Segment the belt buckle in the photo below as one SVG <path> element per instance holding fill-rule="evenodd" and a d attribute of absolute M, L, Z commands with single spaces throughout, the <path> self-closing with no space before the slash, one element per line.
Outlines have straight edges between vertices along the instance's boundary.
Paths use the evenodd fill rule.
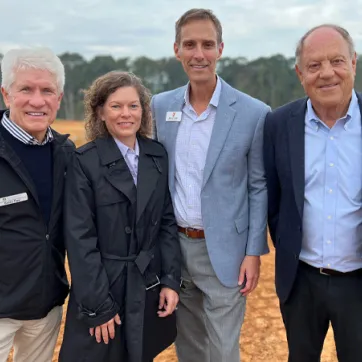
<path fill-rule="evenodd" d="M 322 270 L 326 269 L 322 267 L 320 269 L 319 267 L 320 274 L 328 276 L 330 276 L 330 274 L 326 273 Z"/>
<path fill-rule="evenodd" d="M 185 230 L 185 234 L 187 237 L 191 237 L 189 235 L 189 229 L 192 229 L 188 227 L 186 227 Z"/>
<path fill-rule="evenodd" d="M 151 289 L 155 287 L 160 284 L 160 281 L 158 276 L 156 274 L 156 279 L 158 280 L 154 283 L 148 286 L 146 286 L 146 291 Z"/>

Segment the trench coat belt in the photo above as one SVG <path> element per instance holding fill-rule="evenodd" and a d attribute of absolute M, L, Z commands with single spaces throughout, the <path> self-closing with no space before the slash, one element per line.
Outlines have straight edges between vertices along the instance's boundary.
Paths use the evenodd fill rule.
<path fill-rule="evenodd" d="M 101 252 L 101 254 L 104 259 L 115 260 L 125 262 L 134 262 L 138 268 L 141 274 L 143 275 L 146 269 L 151 261 L 154 257 L 155 246 L 149 250 L 141 250 L 138 255 L 131 255 L 122 257 L 120 256 Z"/>

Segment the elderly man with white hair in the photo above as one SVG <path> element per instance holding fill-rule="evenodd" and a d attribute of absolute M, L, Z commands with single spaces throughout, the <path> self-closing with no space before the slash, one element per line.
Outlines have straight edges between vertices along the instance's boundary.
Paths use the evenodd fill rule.
<path fill-rule="evenodd" d="M 68 285 L 64 265 L 64 249 L 62 224 L 63 214 L 63 186 L 68 158 L 74 149 L 73 143 L 67 139 L 69 135 L 60 135 L 49 127 L 55 119 L 62 98 L 65 78 L 64 67 L 59 59 L 51 50 L 43 48 L 9 50 L 1 61 L 2 83 L 1 91 L 7 110 L 0 112 L 0 313 L 0 362 L 6 362 L 12 345 L 14 348 L 14 362 L 51 362 L 59 330 L 62 313 L 62 306 L 68 293 Z"/>

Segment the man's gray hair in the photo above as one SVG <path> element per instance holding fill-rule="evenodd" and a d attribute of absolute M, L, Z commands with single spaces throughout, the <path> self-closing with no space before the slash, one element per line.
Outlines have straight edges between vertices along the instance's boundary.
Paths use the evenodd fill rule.
<path fill-rule="evenodd" d="M 64 89 L 65 79 L 65 73 L 64 66 L 58 56 L 53 51 L 48 48 L 42 47 L 37 47 L 35 48 L 30 48 L 12 49 L 5 54 L 1 62 L 2 86 L 5 90 L 9 92 L 11 85 L 14 83 L 17 71 L 27 69 L 48 70 L 56 79 L 58 94 L 62 93 Z"/>
<path fill-rule="evenodd" d="M 299 41 L 298 41 L 295 53 L 295 61 L 297 65 L 300 65 L 301 55 L 302 55 L 304 43 L 307 37 L 316 30 L 322 28 L 328 28 L 333 29 L 339 33 L 347 43 L 351 57 L 354 57 L 353 56 L 355 52 L 355 48 L 353 40 L 347 30 L 337 25 L 333 24 L 324 24 L 314 27 L 305 33 Z"/>

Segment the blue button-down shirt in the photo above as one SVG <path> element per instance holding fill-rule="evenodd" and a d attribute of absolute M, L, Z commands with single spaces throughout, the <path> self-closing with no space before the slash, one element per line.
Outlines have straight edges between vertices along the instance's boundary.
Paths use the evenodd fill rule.
<path fill-rule="evenodd" d="M 218 78 L 214 92 L 207 108 L 201 115 L 197 115 L 189 100 L 189 85 L 185 93 L 185 101 L 182 110 L 182 118 L 178 130 L 176 139 L 175 166 L 176 170 L 175 183 L 174 206 L 176 219 L 179 226 L 203 229 L 203 224 L 201 212 L 201 192 L 205 163 L 214 124 L 222 86 L 220 79 Z"/>
<path fill-rule="evenodd" d="M 117 139 L 115 137 L 114 139 L 119 149 L 120 150 L 127 165 L 134 181 L 134 183 L 137 187 L 138 164 L 139 156 L 139 147 L 137 139 L 136 138 L 135 148 L 134 150 L 130 148 Z"/>
<path fill-rule="evenodd" d="M 361 116 L 357 98 L 354 92 L 346 115 L 337 121 L 331 129 L 324 124 L 315 113 L 309 100 L 307 104 L 307 110 L 305 118 L 305 186 L 302 247 L 300 259 L 315 267 L 323 267 L 345 272 L 362 268 L 362 145 Z"/>

